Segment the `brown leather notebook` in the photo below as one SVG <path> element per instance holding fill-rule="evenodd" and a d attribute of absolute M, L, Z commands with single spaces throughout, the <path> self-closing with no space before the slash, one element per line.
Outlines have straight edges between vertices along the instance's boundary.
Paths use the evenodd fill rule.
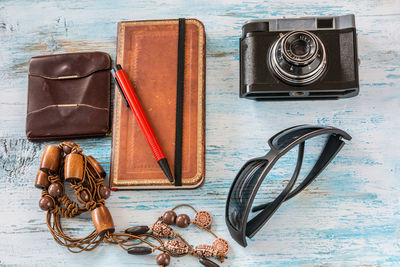
<path fill-rule="evenodd" d="M 115 93 L 113 127 L 113 141 L 110 186 L 113 190 L 126 189 L 186 189 L 199 187 L 203 184 L 205 175 L 205 33 L 203 24 L 195 19 L 185 19 L 184 60 L 184 76 L 182 144 L 182 186 L 171 185 L 157 163 L 132 111 L 125 104 L 117 87 Z M 177 84 L 179 20 L 155 20 L 153 21 L 139 21 L 119 22 L 118 29 L 117 63 L 121 65 L 128 75 L 131 82 L 170 165 L 172 173 L 174 173 L 176 112 L 177 104 Z"/>

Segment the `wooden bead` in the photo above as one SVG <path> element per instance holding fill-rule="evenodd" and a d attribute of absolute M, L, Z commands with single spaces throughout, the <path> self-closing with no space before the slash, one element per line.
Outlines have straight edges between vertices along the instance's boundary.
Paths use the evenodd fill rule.
<path fill-rule="evenodd" d="M 216 238 L 212 244 L 212 247 L 217 251 L 218 255 L 225 257 L 226 257 L 229 251 L 229 245 L 227 241 L 221 238 Z"/>
<path fill-rule="evenodd" d="M 203 265 L 203 266 L 210 267 L 218 267 L 220 266 L 216 263 L 208 259 L 204 258 L 200 258 L 199 261 L 199 263 Z"/>
<path fill-rule="evenodd" d="M 105 171 L 100 164 L 95 158 L 91 156 L 87 156 L 87 159 L 90 164 L 93 168 L 100 176 L 102 178 L 104 178 L 106 176 L 106 172 Z"/>
<path fill-rule="evenodd" d="M 183 242 L 179 240 L 167 240 L 164 244 L 165 248 L 171 252 L 180 255 L 187 254 L 189 250 L 188 246 Z"/>
<path fill-rule="evenodd" d="M 171 210 L 169 211 L 167 211 L 163 214 L 162 219 L 163 222 L 169 225 L 174 225 L 175 223 L 176 218 L 177 216 L 175 212 Z"/>
<path fill-rule="evenodd" d="M 206 211 L 200 211 L 195 214 L 195 215 L 193 223 L 199 226 L 199 227 L 206 228 L 210 228 L 212 222 L 212 218 L 210 214 Z"/>
<path fill-rule="evenodd" d="M 115 229 L 112 217 L 108 209 L 108 208 L 103 205 L 103 206 L 98 207 L 91 212 L 92 218 L 93 223 L 98 234 L 102 235 L 106 233 L 107 231 L 111 233 L 112 233 L 116 230 Z"/>
<path fill-rule="evenodd" d="M 127 254 L 138 255 L 145 255 L 150 254 L 152 253 L 152 249 L 149 247 L 132 247 L 130 248 L 129 248 L 127 252 L 129 253 Z"/>
<path fill-rule="evenodd" d="M 58 197 L 62 196 L 63 194 L 63 186 L 59 183 L 52 183 L 48 188 L 48 192 L 51 196 L 55 198 Z"/>
<path fill-rule="evenodd" d="M 170 263 L 170 256 L 166 253 L 162 253 L 158 255 L 156 259 L 157 264 L 163 266 L 168 266 Z"/>
<path fill-rule="evenodd" d="M 79 202 L 85 203 L 89 201 L 90 200 L 90 196 L 89 195 L 86 191 L 87 190 L 82 190 L 80 194 L 80 198 L 83 200 Z"/>
<path fill-rule="evenodd" d="M 175 222 L 178 227 L 185 228 L 189 226 L 190 224 L 190 217 L 188 215 L 184 214 L 181 214 L 177 216 Z"/>
<path fill-rule="evenodd" d="M 40 166 L 40 170 L 41 170 L 47 173 L 50 171 L 55 172 L 57 172 L 59 168 L 61 157 L 61 150 L 58 146 L 48 145 L 45 149 L 42 156 Z"/>
<path fill-rule="evenodd" d="M 42 189 L 47 189 L 50 184 L 50 182 L 48 180 L 48 174 L 45 172 L 41 170 L 40 169 L 37 173 L 35 183 L 35 187 L 44 190 Z"/>
<path fill-rule="evenodd" d="M 110 196 L 111 191 L 107 186 L 101 185 L 99 191 L 101 197 L 105 199 L 108 199 Z"/>
<path fill-rule="evenodd" d="M 163 223 L 154 223 L 150 228 L 150 232 L 154 234 L 156 236 L 162 238 L 169 238 L 174 236 L 175 234 L 172 228 L 167 225 Z"/>
<path fill-rule="evenodd" d="M 199 245 L 194 248 L 195 253 L 200 257 L 204 257 L 206 258 L 215 257 L 217 255 L 217 251 L 211 246 L 207 245 Z"/>
<path fill-rule="evenodd" d="M 131 227 L 125 230 L 125 233 L 137 236 L 148 232 L 149 231 L 149 227 L 147 226 L 137 226 L 135 227 Z"/>
<path fill-rule="evenodd" d="M 46 211 L 52 209 L 54 206 L 53 200 L 48 196 L 46 196 L 42 197 L 39 201 L 39 206 L 42 210 Z"/>
<path fill-rule="evenodd" d="M 67 154 L 71 153 L 73 147 L 77 146 L 77 144 L 75 142 L 71 141 L 66 141 L 65 143 L 64 141 L 63 150 L 65 154 Z M 69 145 L 66 145 L 67 144 Z"/>
<path fill-rule="evenodd" d="M 66 180 L 67 181 L 78 180 L 82 180 L 83 176 L 83 167 L 84 163 L 83 162 L 83 158 L 80 154 L 74 153 L 70 153 L 65 157 L 64 170 L 64 176 Z"/>

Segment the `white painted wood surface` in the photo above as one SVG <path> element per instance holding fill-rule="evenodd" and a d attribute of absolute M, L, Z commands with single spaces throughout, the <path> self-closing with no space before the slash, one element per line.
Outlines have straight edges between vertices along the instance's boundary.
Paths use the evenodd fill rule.
<path fill-rule="evenodd" d="M 378 265 L 400 265 L 400 156 L 400 108 L 400 2 L 395 0 L 313 1 L 209 1 L 30 1 L 0 1 L 0 246 L 0 265 L 71 266 L 76 265 L 117 266 L 124 265 L 155 266 L 155 256 L 129 256 L 116 246 L 104 245 L 91 252 L 72 254 L 55 243 L 45 224 L 45 213 L 38 209 L 39 192 L 33 185 L 41 154 L 47 143 L 34 144 L 27 141 L 24 134 L 26 109 L 28 60 L 33 56 L 55 53 L 98 50 L 108 52 L 115 59 L 116 39 L 116 22 L 123 20 L 131 20 L 191 17 L 202 20 L 207 32 L 206 182 L 202 188 L 192 191 L 143 191 L 115 192 L 107 202 L 119 232 L 132 225 L 148 224 L 172 206 L 185 202 L 212 212 L 214 220 L 213 228 L 217 234 L 229 240 L 232 247 L 229 258 L 222 266 L 291 265 L 321 266 Z M 275 102 L 261 103 L 238 98 L 238 39 L 241 33 L 241 25 L 248 19 L 288 16 L 319 15 L 355 14 L 358 31 L 361 93 L 356 98 L 334 101 Z M 333 162 L 307 190 L 283 205 L 267 224 L 249 243 L 245 249 L 235 244 L 226 229 L 224 218 L 225 199 L 231 182 L 237 171 L 246 160 L 265 153 L 267 139 L 279 130 L 302 123 L 332 125 L 346 130 L 353 136 Z M 79 140 L 86 153 L 96 156 L 109 172 L 111 138 Z M 93 228 L 89 214 L 69 220 L 63 220 L 63 225 L 68 233 L 75 236 L 85 236 Z M 184 235 L 195 244 L 212 242 L 211 237 L 184 230 Z M 171 266 L 198 266 L 197 261 L 192 256 L 172 260 Z M 263 188 L 263 193 L 279 190 L 280 183 L 273 183 Z M 318 146 L 312 146 L 311 153 Z"/>

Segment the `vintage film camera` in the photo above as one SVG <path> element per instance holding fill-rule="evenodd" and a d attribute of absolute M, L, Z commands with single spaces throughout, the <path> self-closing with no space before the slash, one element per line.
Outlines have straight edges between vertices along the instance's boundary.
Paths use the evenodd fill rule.
<path fill-rule="evenodd" d="M 345 15 L 341 16 L 332 16 L 253 20 L 242 26 L 242 36 L 240 40 L 240 97 L 258 100 L 328 99 L 346 98 L 358 95 L 359 89 L 357 46 L 357 40 L 354 15 Z"/>

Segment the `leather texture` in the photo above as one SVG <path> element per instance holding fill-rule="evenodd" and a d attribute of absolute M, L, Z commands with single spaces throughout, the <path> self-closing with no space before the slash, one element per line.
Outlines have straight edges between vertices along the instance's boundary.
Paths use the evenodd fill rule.
<path fill-rule="evenodd" d="M 204 182 L 205 165 L 204 156 L 205 135 L 204 131 L 205 113 L 205 37 L 204 26 L 200 21 L 193 19 L 186 19 L 184 90 L 182 152 L 183 150 L 182 167 L 182 187 L 176 187 L 170 184 L 158 165 L 132 112 L 125 104 L 118 90 L 115 90 L 112 161 L 110 185 L 111 189 L 167 189 L 196 188 Z M 151 124 L 169 163 L 172 172 L 174 172 L 176 111 L 177 77 L 178 43 L 178 20 L 161 20 L 157 21 L 142 21 L 120 22 L 118 28 L 118 44 L 117 61 L 127 73 L 130 80 Z"/>
<path fill-rule="evenodd" d="M 83 53 L 71 53 L 33 57 L 30 62 L 29 67 L 28 90 L 28 99 L 26 123 L 26 133 L 28 140 L 33 141 L 103 136 L 109 131 L 110 111 L 110 74 L 111 60 L 108 54 L 101 52 L 87 52 Z"/>

